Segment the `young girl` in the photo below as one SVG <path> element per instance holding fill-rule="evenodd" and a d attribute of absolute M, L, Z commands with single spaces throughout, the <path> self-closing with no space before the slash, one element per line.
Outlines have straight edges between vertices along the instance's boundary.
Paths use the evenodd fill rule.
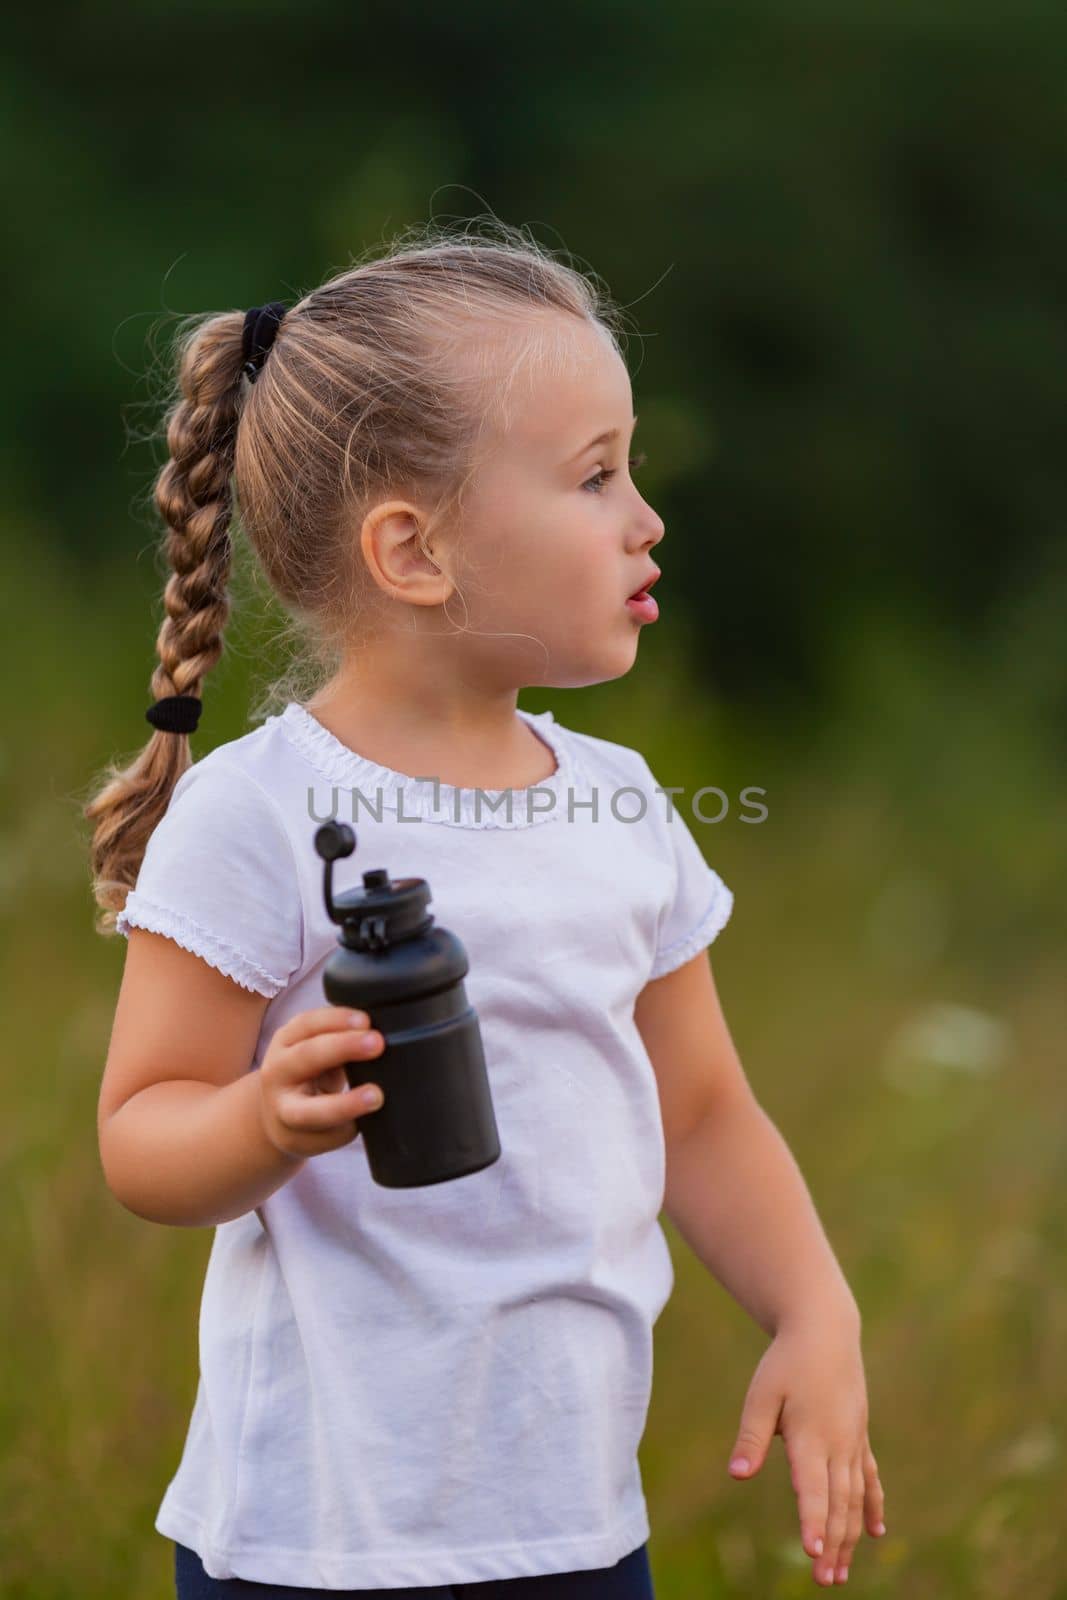
<path fill-rule="evenodd" d="M 586 277 L 508 229 L 498 240 L 434 235 L 355 266 L 300 300 L 212 316 L 186 338 L 157 493 L 170 565 L 148 744 L 88 805 L 100 931 L 127 935 L 126 960 L 99 1106 L 100 1153 L 109 1189 L 135 1214 L 163 1224 L 215 1227 L 199 1322 L 200 1379 L 184 1451 L 154 1525 L 175 1543 L 177 1595 L 337 1593 L 649 1600 L 648 1520 L 637 1457 L 650 1395 L 653 1326 L 674 1284 L 660 1209 L 774 1338 L 751 1387 L 738 1438 L 754 1470 L 781 1426 L 792 1462 L 816 1582 L 842 1579 L 865 1512 L 873 1534 L 883 1503 L 867 1432 L 858 1312 L 780 1138 L 752 1099 L 718 1007 L 706 950 L 728 919 L 733 898 L 638 751 L 516 708 L 522 686 L 580 686 L 622 677 L 635 663 L 665 526 L 626 472 L 636 418 L 613 313 Z M 334 865 L 335 891 L 360 886 L 367 868 L 429 881 L 436 920 L 459 936 L 471 961 L 465 991 L 478 1016 L 502 1154 L 461 1180 L 391 1189 L 373 1181 L 359 1130 L 382 1102 L 348 1086 L 343 1063 L 372 1060 L 387 1100 L 390 1046 L 368 1014 L 325 1003 L 321 970 L 338 945 L 313 834 L 331 814 L 356 826 L 357 851 Z M 317 687 L 191 765 L 188 743 L 227 620 L 232 478 L 243 524 L 274 590 L 303 630 Z"/>

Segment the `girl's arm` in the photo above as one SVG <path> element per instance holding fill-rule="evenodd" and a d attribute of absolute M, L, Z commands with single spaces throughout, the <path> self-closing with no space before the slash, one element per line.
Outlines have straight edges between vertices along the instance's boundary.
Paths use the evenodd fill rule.
<path fill-rule="evenodd" d="M 798 1503 L 804 1549 L 816 1562 L 816 1581 L 846 1581 L 853 1550 L 864 1523 L 872 1536 L 884 1535 L 884 1494 L 868 1434 L 868 1406 L 860 1343 L 860 1311 L 827 1239 L 799 1168 L 780 1133 L 752 1094 L 723 1017 L 706 951 L 646 985 L 634 1009 L 658 1081 L 666 1147 L 665 1210 L 688 1246 L 773 1339 L 749 1385 L 730 1469 L 749 1477 L 761 1467 L 774 1433 L 782 1433 Z"/>
<path fill-rule="evenodd" d="M 753 1094 L 723 1015 L 706 950 L 646 986 L 635 1005 L 635 1019 L 657 1076 L 666 1151 L 665 1211 L 687 1244 L 768 1334 L 773 1335 L 784 1321 L 817 1318 L 831 1312 L 859 1320 L 859 1310 L 819 1222 L 805 1182 L 783 1138 Z"/>
<path fill-rule="evenodd" d="M 194 1080 L 165 1080 L 140 1091 L 105 1122 L 100 1139 L 101 1158 L 108 1186 L 117 1199 L 136 1215 L 153 1222 L 188 1227 L 219 1225 L 253 1210 L 287 1181 L 303 1160 L 282 1153 L 265 1135 L 259 1105 L 257 1074 L 249 1072 L 223 1088 Z"/>
<path fill-rule="evenodd" d="M 260 1111 L 260 1085 L 250 1068 L 268 998 L 243 987 L 170 939 L 135 927 L 131 932 L 98 1107 L 98 1144 L 108 1188 L 127 1209 L 147 1220 L 178 1226 L 210 1226 L 229 1221 L 255 1208 L 299 1169 L 304 1159 L 284 1153 L 267 1137 Z"/>

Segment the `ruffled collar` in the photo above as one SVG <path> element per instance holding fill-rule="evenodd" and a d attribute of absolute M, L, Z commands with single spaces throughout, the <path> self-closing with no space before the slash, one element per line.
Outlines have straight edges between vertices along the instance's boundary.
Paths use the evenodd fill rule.
<path fill-rule="evenodd" d="M 380 800 L 383 811 L 402 811 L 404 818 L 419 817 L 447 825 L 477 828 L 519 828 L 566 817 L 571 790 L 578 791 L 582 770 L 573 744 L 548 710 L 537 714 L 516 708 L 520 715 L 555 755 L 556 771 L 536 785 L 508 790 L 483 790 L 440 783 L 395 771 L 356 752 L 329 730 L 302 704 L 291 699 L 276 719 L 293 745 L 314 769 L 332 784 L 359 790 L 369 808 L 376 811 Z"/>

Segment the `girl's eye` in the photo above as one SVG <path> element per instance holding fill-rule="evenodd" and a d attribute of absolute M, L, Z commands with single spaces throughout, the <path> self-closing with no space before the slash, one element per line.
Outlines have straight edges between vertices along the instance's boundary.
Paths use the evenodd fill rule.
<path fill-rule="evenodd" d="M 598 494 L 602 491 L 603 485 L 616 474 L 616 469 L 601 469 L 582 486 L 587 489 L 590 484 L 598 485 L 592 492 Z M 637 470 L 647 462 L 647 453 L 642 452 L 628 458 L 628 464 L 631 470 Z"/>

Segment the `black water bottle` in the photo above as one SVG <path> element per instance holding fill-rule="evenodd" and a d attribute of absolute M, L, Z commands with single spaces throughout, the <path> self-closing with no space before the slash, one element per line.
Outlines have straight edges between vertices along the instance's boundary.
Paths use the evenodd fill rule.
<path fill-rule="evenodd" d="M 391 879 L 385 868 L 363 872 L 363 889 L 332 896 L 332 865 L 355 851 L 356 835 L 349 825 L 330 820 L 317 828 L 314 843 L 325 864 L 324 893 L 327 912 L 341 927 L 338 949 L 323 968 L 323 988 L 328 1002 L 365 1011 L 386 1045 L 374 1060 L 344 1063 L 350 1087 L 376 1081 L 382 1088 L 385 1104 L 377 1111 L 360 1115 L 359 1126 L 373 1180 L 386 1187 L 427 1186 L 474 1173 L 497 1161 L 501 1151 L 476 1011 L 468 1003 L 463 980 L 469 969 L 467 953 L 457 936 L 434 924 L 429 884 L 422 878 Z"/>

